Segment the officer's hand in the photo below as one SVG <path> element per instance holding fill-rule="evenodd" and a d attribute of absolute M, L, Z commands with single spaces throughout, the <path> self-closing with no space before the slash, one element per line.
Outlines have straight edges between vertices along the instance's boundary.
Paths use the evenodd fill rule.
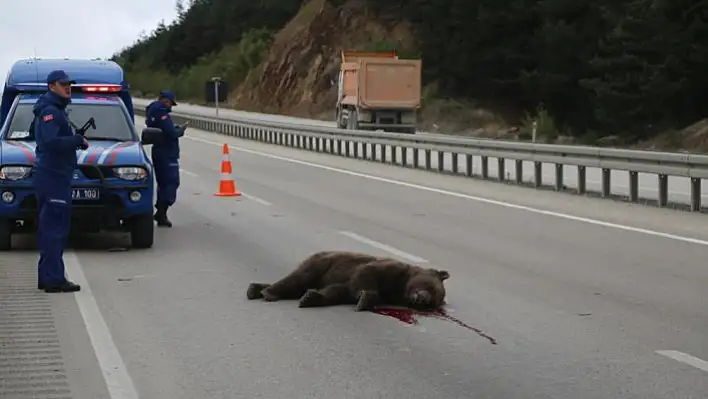
<path fill-rule="evenodd" d="M 89 148 L 89 142 L 84 138 L 83 137 L 83 142 L 80 146 L 79 148 L 82 150 L 85 150 Z"/>

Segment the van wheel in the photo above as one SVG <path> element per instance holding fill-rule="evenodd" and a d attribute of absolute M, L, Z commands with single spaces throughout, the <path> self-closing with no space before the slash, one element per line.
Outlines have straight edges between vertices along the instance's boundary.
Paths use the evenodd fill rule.
<path fill-rule="evenodd" d="M 154 232 L 155 226 L 152 214 L 146 214 L 131 218 L 130 228 L 131 242 L 132 247 L 141 249 L 152 248 L 154 241 Z"/>
<path fill-rule="evenodd" d="M 11 244 L 12 232 L 12 228 L 11 221 L 6 219 L 0 219 L 0 251 L 10 251 L 12 246 Z"/>

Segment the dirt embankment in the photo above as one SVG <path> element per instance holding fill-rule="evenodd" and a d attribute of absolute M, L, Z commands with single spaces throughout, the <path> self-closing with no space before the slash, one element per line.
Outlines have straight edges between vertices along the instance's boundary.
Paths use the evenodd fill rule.
<path fill-rule="evenodd" d="M 342 50 L 366 48 L 377 42 L 392 41 L 408 43 L 414 38 L 407 23 L 387 23 L 375 20 L 360 1 L 350 0 L 340 7 L 335 7 L 327 0 L 312 0 L 304 6 L 296 17 L 277 34 L 271 49 L 265 60 L 251 72 L 243 84 L 236 88 L 233 98 L 237 108 L 295 116 L 329 119 L 333 118 L 337 92 L 336 85 L 339 68 L 339 55 Z"/>

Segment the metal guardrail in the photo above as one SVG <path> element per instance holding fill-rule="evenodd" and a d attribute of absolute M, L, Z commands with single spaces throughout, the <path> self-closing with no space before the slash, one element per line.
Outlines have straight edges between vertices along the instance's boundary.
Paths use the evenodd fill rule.
<path fill-rule="evenodd" d="M 408 134 L 345 130 L 335 128 L 249 119 L 212 117 L 173 111 L 171 115 L 176 124 L 191 120 L 190 127 L 244 139 L 360 159 L 388 163 L 386 157 L 390 154 L 390 163 L 405 167 L 421 168 L 421 151 L 425 170 L 448 173 L 460 174 L 460 157 L 464 158 L 465 176 L 473 177 L 473 157 L 480 157 L 482 162 L 480 177 L 489 179 L 489 157 L 497 158 L 497 181 L 506 181 L 505 160 L 515 160 L 515 179 L 517 184 L 523 184 L 523 161 L 533 162 L 534 168 L 533 187 L 542 188 L 542 163 L 555 164 L 555 190 L 564 191 L 564 165 L 577 166 L 577 194 L 587 194 L 586 168 L 601 168 L 601 197 L 611 197 L 611 170 L 627 171 L 629 175 L 629 200 L 636 203 L 639 199 L 639 172 L 658 175 L 658 206 L 668 205 L 668 176 L 676 176 L 690 179 L 690 210 L 701 211 L 701 182 L 708 177 L 708 155 L 604 148 L 546 144 L 535 144 L 495 140 L 448 137 L 422 137 Z M 452 171 L 444 170 L 444 153 L 452 154 Z M 432 150 L 438 154 L 437 169 L 432 169 L 431 158 Z M 134 113 L 144 116 L 146 110 L 137 106 Z M 407 164 L 411 150 L 413 155 L 413 165 Z M 401 160 L 397 160 L 399 153 L 400 148 Z"/>

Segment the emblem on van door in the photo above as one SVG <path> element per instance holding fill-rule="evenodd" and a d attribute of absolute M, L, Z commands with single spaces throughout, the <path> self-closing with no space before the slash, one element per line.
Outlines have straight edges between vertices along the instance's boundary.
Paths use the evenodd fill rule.
<path fill-rule="evenodd" d="M 78 172 L 75 171 L 73 175 L 73 179 L 76 180 L 80 179 L 79 178 L 79 176 Z"/>

